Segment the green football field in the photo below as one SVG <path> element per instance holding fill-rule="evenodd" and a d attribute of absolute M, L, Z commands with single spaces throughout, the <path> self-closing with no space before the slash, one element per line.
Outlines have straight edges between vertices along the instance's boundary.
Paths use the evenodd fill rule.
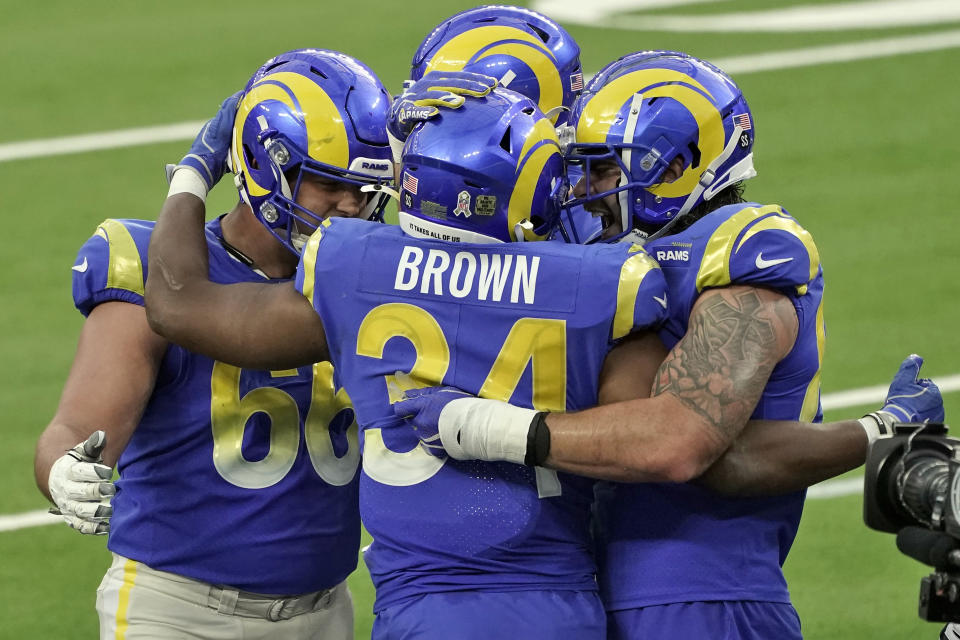
<path fill-rule="evenodd" d="M 350 2 L 168 2 L 83 3 L 49 0 L 2 4 L 0 32 L 3 89 L 0 110 L 0 196 L 3 212 L 0 330 L 0 414 L 4 421 L 4 462 L 0 466 L 0 638 L 96 638 L 95 590 L 109 562 L 104 538 L 83 537 L 63 526 L 24 526 L 22 515 L 47 508 L 32 479 L 34 441 L 52 416 L 75 349 L 82 318 L 72 307 L 69 272 L 78 248 L 106 217 L 155 218 L 166 192 L 162 167 L 183 155 L 193 134 L 174 133 L 168 140 L 141 128 L 202 121 L 269 56 L 292 48 L 309 46 L 342 50 L 367 62 L 393 91 L 400 86 L 417 43 L 440 20 L 472 3 L 462 1 Z M 628 12 L 613 2 L 553 0 L 532 6 L 554 11 L 582 46 L 584 71 L 593 72 L 615 57 L 639 49 L 681 49 L 721 63 L 741 85 L 750 102 L 758 134 L 755 153 L 759 175 L 746 187 L 749 199 L 782 204 L 814 234 L 825 270 L 828 341 L 823 379 L 824 395 L 884 384 L 908 352 L 926 356 L 925 374 L 944 382 L 948 421 L 960 412 L 960 225 L 957 218 L 960 93 L 960 18 L 954 0 L 921 3 L 942 8 L 942 16 L 925 25 L 903 0 L 899 15 L 885 21 L 879 4 L 862 1 L 852 25 L 826 0 L 803 0 L 812 11 L 777 20 L 790 1 L 699 2 Z M 807 639 L 935 639 L 939 627 L 916 618 L 918 583 L 928 569 L 898 554 L 892 536 L 868 530 L 862 523 L 860 493 L 809 500 L 786 571 Z M 362 567 L 351 579 L 357 612 L 357 638 L 369 636 L 373 590 Z M 227 184 L 210 195 L 210 213 L 225 211 L 237 197 Z M 858 415 L 875 406 L 871 403 L 828 410 L 827 419 Z M 74 136 L 91 134 L 95 149 L 71 152 Z M 111 144 L 113 132 L 133 130 L 123 147 Z"/>

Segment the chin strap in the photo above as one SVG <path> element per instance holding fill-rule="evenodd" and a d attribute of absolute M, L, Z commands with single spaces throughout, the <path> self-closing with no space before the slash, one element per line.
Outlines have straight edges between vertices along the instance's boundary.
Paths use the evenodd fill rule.
<path fill-rule="evenodd" d="M 383 193 L 399 202 L 399 192 L 393 188 L 387 185 L 378 183 L 379 184 L 368 184 L 360 186 L 360 192 L 374 194 L 370 199 L 363 212 L 363 218 L 369 220 L 383 222 L 383 209 L 386 203 L 377 211 L 381 199 L 379 194 Z"/>
<path fill-rule="evenodd" d="M 399 201 L 399 192 L 392 188 L 384 184 L 368 184 L 360 186 L 360 191 L 363 193 L 378 193 L 382 192 Z"/>
<path fill-rule="evenodd" d="M 569 108 L 561 105 L 553 108 L 546 112 L 544 115 L 553 122 L 563 113 L 571 110 Z"/>
<path fill-rule="evenodd" d="M 733 153 L 739 143 L 740 137 L 744 130 L 740 125 L 735 125 L 731 136 L 727 144 L 720 154 L 707 166 L 697 184 L 685 201 L 678 213 L 662 228 L 648 237 L 647 242 L 669 235 L 669 231 L 693 208 L 700 195 L 713 184 L 716 178 L 716 171 Z"/>
<path fill-rule="evenodd" d="M 529 240 L 525 236 L 526 231 L 534 232 L 532 223 L 528 219 L 524 218 L 515 224 L 514 229 L 515 242 L 525 242 Z"/>
<path fill-rule="evenodd" d="M 309 240 L 311 236 L 300 233 L 297 231 L 291 229 L 289 236 L 291 244 L 297 252 L 299 254 L 301 254 L 306 244 Z"/>

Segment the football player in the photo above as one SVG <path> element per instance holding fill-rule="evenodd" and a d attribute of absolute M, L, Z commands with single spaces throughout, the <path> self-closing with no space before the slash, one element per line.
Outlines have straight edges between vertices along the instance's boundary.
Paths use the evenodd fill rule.
<path fill-rule="evenodd" d="M 462 95 L 474 95 L 463 89 L 463 73 L 480 75 L 496 79 L 499 85 L 531 98 L 555 125 L 565 125 L 574 100 L 583 88 L 583 75 L 579 56 L 581 48 L 563 27 L 545 15 L 523 7 L 497 5 L 477 7 L 463 11 L 443 21 L 425 37 L 412 57 L 410 78 L 397 102 L 408 106 L 429 104 L 431 100 L 463 101 Z M 577 241 L 596 237 L 602 231 L 599 222 L 580 207 L 570 207 L 561 212 L 564 232 Z M 398 167 L 402 144 L 416 120 L 406 121 L 394 117 L 388 127 Z M 451 89 L 455 95 L 444 95 Z"/>
<path fill-rule="evenodd" d="M 611 638 L 800 638 L 800 625 L 780 569 L 797 531 L 806 485 L 863 463 L 868 440 L 887 434 L 893 422 L 943 419 L 942 399 L 932 382 L 918 379 L 921 360 L 914 355 L 903 363 L 882 411 L 825 429 L 798 423 L 776 424 L 769 420 L 820 422 L 819 381 L 823 350 L 822 271 L 816 247 L 809 233 L 780 207 L 742 201 L 742 182 L 753 176 L 754 119 L 738 86 L 718 68 L 685 54 L 661 51 L 632 54 L 610 64 L 594 77 L 574 106 L 566 160 L 584 165 L 584 180 L 573 190 L 577 199 L 603 218 L 606 239 L 643 243 L 660 265 L 668 284 L 668 318 L 659 335 L 671 350 L 659 369 L 650 400 L 627 401 L 576 414 L 554 415 L 435 390 L 394 406 L 399 415 L 410 414 L 432 447 L 440 443 L 457 459 L 526 461 L 594 477 L 647 484 L 617 484 L 600 491 L 601 579 Z M 612 353 L 604 372 L 603 400 L 620 400 L 646 392 L 630 371 L 645 348 L 627 344 Z M 732 455 L 711 472 L 713 482 L 735 492 L 780 495 L 749 499 L 724 497 L 687 482 L 710 468 L 729 447 Z M 762 421 L 740 441 L 737 437 L 750 417 Z"/>
<path fill-rule="evenodd" d="M 539 242 L 553 231 L 566 190 L 559 143 L 552 123 L 529 98 L 498 88 L 416 127 L 405 144 L 401 175 L 399 227 L 339 219 L 325 221 L 307 242 L 294 284 L 223 285 L 208 281 L 199 234 L 204 201 L 185 192 L 166 199 L 152 242 L 146 307 L 152 326 L 165 336 L 215 358 L 244 367 L 291 367 L 329 356 L 354 404 L 362 434 L 361 513 L 374 540 L 365 558 L 377 591 L 374 638 L 604 638 L 605 626 L 588 535 L 592 480 L 504 463 L 459 462 L 430 455 L 390 407 L 405 389 L 441 383 L 457 384 L 480 395 L 562 412 L 596 404 L 600 366 L 610 346 L 637 331 L 657 326 L 664 317 L 664 283 L 658 268 L 640 246 L 599 244 L 589 246 Z"/>
<path fill-rule="evenodd" d="M 75 359 L 54 418 L 41 436 L 36 453 L 36 481 L 71 526 L 85 533 L 106 534 L 114 559 L 96 595 L 102 638 L 137 637 L 352 638 L 353 610 L 345 579 L 357 566 L 359 542 L 358 484 L 359 448 L 350 400 L 323 359 L 303 360 L 297 368 L 241 368 L 178 346 L 150 330 L 144 310 L 144 283 L 148 277 L 147 249 L 154 222 L 109 219 L 84 243 L 72 272 L 75 305 L 86 317 Z M 208 123 L 174 173 L 173 182 L 203 193 L 223 175 L 226 155 L 210 156 L 211 146 L 227 148 L 233 138 L 232 163 L 241 170 L 240 204 L 206 225 L 198 237 L 211 278 L 222 283 L 283 283 L 293 277 L 305 237 L 326 217 L 366 218 L 377 213 L 381 200 L 362 190 L 393 174 L 385 124 L 390 97 L 367 66 L 338 52 L 302 49 L 273 58 L 256 73 L 243 93 L 225 101 L 217 120 Z M 230 332 L 244 333 L 241 318 L 228 323 Z M 115 463 L 121 477 L 110 482 Z M 99 429 L 86 443 L 70 447 Z"/>

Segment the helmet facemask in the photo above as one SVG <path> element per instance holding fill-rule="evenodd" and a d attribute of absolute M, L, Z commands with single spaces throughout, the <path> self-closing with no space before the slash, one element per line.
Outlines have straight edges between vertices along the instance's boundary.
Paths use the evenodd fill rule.
<path fill-rule="evenodd" d="M 299 254 L 309 237 L 318 227 L 327 212 L 315 212 L 297 202 L 303 182 L 315 176 L 327 181 L 358 187 L 364 200 L 357 218 L 382 221 L 383 211 L 390 197 L 393 168 L 392 162 L 379 160 L 374 163 L 382 167 L 379 177 L 366 172 L 346 170 L 314 160 L 307 155 L 286 137 L 275 133 L 272 137 L 265 137 L 263 145 L 271 164 L 275 187 L 267 197 L 261 200 L 254 212 L 258 219 L 286 246 Z M 251 204 L 247 195 L 246 202 Z"/>
<path fill-rule="evenodd" d="M 370 70 L 355 60 L 337 52 L 318 50 L 296 50 L 270 60 L 251 80 L 238 108 L 231 154 L 231 165 L 240 194 L 258 219 L 285 246 L 299 256 L 306 240 L 326 215 L 336 210 L 313 211 L 297 202 L 304 182 L 314 177 L 356 187 L 362 192 L 362 211 L 357 216 L 380 221 L 393 178 L 393 165 L 385 128 L 389 100 L 386 91 Z"/>
<path fill-rule="evenodd" d="M 568 162 L 584 166 L 585 179 L 590 180 L 589 165 L 612 160 L 621 168 L 621 179 L 614 189 L 597 190 L 587 183 L 585 195 L 565 204 L 568 208 L 617 194 L 622 235 L 636 229 L 640 235 L 661 236 L 692 209 L 728 186 L 756 175 L 752 163 L 752 119 L 741 92 L 727 76 L 713 66 L 686 55 L 672 52 L 641 52 L 617 60 L 597 75 L 574 106 L 573 125 L 564 136 L 570 140 L 565 155 Z M 683 171 L 673 180 L 664 180 L 664 174 L 676 158 Z"/>

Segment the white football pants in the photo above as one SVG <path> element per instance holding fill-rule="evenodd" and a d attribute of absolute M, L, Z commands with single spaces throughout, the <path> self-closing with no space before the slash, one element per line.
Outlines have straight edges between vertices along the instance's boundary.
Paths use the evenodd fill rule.
<path fill-rule="evenodd" d="M 139 562 L 114 554 L 112 563 L 98 588 L 96 604 L 100 622 L 100 640 L 151 640 L 168 639 L 223 640 L 241 638 L 248 640 L 272 639 L 297 640 L 353 640 L 353 613 L 352 600 L 346 582 L 324 591 L 287 598 L 275 598 L 219 587 L 170 573 L 154 570 Z"/>

